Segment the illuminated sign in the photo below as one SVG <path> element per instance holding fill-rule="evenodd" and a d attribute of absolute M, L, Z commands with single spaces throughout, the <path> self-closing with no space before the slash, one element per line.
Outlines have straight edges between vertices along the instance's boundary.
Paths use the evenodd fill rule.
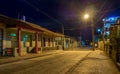
<path fill-rule="evenodd" d="M 17 36 L 16 33 L 11 33 L 10 36 L 15 36 L 13 37 Z"/>

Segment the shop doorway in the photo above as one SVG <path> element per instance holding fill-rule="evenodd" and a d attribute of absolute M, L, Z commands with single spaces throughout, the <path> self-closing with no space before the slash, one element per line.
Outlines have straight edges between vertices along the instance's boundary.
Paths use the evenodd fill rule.
<path fill-rule="evenodd" d="M 26 51 L 27 53 L 31 53 L 35 51 L 34 50 L 29 48 L 32 47 L 32 35 L 26 35 L 28 34 L 24 35 L 23 39 L 24 47 L 26 47 Z"/>

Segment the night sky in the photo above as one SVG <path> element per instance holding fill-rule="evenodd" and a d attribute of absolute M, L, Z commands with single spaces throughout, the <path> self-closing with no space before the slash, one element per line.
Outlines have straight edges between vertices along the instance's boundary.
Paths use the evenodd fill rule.
<path fill-rule="evenodd" d="M 37 24 L 41 26 L 49 29 L 56 32 L 60 32 L 61 34 L 61 24 L 63 24 L 65 29 L 65 34 L 71 36 L 81 36 L 85 39 L 91 39 L 91 31 L 90 22 L 89 20 L 85 21 L 83 18 L 83 14 L 86 12 L 93 13 L 94 19 L 95 29 L 96 29 L 102 26 L 102 18 L 112 16 L 120 16 L 120 0 L 1 0 L 0 3 L 0 14 L 1 14 L 14 18 L 18 19 L 18 14 L 20 19 L 22 15 L 26 16 L 26 21 L 28 21 Z"/>

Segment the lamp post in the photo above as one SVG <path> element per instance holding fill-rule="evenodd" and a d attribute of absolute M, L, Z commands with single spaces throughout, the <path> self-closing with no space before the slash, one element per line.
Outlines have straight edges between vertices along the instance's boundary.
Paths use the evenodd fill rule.
<path fill-rule="evenodd" d="M 93 48 L 93 52 L 95 50 L 94 47 L 95 49 L 94 38 L 94 27 L 93 18 L 91 18 L 91 22 L 92 30 L 92 36 Z"/>
<path fill-rule="evenodd" d="M 93 52 L 95 50 L 94 47 L 95 49 L 94 38 L 94 28 L 93 17 L 91 16 L 88 15 L 90 14 L 86 14 L 85 13 L 84 18 L 87 19 L 90 17 L 91 24 L 92 30 L 92 46 Z"/>
<path fill-rule="evenodd" d="M 105 34 L 105 28 L 104 27 L 106 22 L 106 18 L 105 20 L 104 18 L 103 23 L 104 21 L 103 28 L 102 36 L 103 40 L 103 48 L 105 51 L 105 36 L 104 38 Z"/>

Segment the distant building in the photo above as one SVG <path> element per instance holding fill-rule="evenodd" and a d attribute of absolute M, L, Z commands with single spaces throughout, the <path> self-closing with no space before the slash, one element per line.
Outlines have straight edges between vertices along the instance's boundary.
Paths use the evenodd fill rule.
<path fill-rule="evenodd" d="M 110 37 L 109 35 L 110 42 L 109 40 L 110 48 L 108 50 L 110 53 L 109 54 L 111 57 L 115 62 L 115 63 L 120 64 L 120 18 L 118 18 L 115 24 L 113 24 L 110 28 Z"/>
<path fill-rule="evenodd" d="M 116 24 L 115 24 L 119 17 L 120 18 L 119 16 L 118 17 L 108 17 L 103 19 L 103 28 L 100 33 L 101 33 L 101 39 L 100 40 L 98 40 L 98 48 L 100 48 L 100 49 L 104 49 L 104 44 L 107 44 L 109 42 L 109 37 L 110 37 L 110 27 Z M 103 33 L 105 33 L 103 34 Z M 102 32 L 102 33 L 101 32 Z M 104 38 L 104 39 L 103 38 Z"/>
<path fill-rule="evenodd" d="M 108 17 L 103 19 L 104 26 L 103 24 L 104 29 L 104 33 L 107 37 L 110 33 L 109 29 L 111 25 L 115 24 L 117 20 L 119 17 L 120 16 L 116 17 Z"/>

